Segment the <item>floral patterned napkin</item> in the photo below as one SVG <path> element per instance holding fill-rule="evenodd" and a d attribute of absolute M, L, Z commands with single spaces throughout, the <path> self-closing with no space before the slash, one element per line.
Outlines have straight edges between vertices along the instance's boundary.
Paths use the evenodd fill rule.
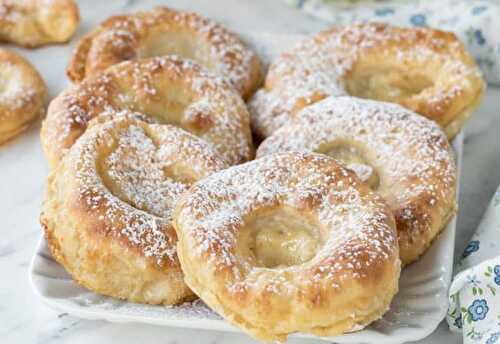
<path fill-rule="evenodd" d="M 462 258 L 457 267 L 458 272 L 451 285 L 449 293 L 449 306 L 447 320 L 451 330 L 463 332 L 464 343 L 500 344 L 500 186 L 496 192 L 476 232 L 464 251 Z"/>
<path fill-rule="evenodd" d="M 490 83 L 500 85 L 500 0 L 494 0 L 359 0 L 285 0 L 310 14 L 338 25 L 346 25 L 354 22 L 373 21 L 385 22 L 403 26 L 427 26 L 455 32 L 465 44 L 467 48 L 473 55 L 483 71 L 486 78 Z"/>

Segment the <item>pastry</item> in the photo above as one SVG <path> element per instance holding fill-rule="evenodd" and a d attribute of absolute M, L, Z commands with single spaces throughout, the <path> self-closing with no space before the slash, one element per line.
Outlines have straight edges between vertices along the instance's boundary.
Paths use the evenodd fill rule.
<path fill-rule="evenodd" d="M 264 138 L 286 123 L 303 108 L 329 96 L 353 96 L 397 103 L 437 122 L 451 139 L 458 133 L 473 110 L 479 103 L 485 88 L 480 71 L 473 59 L 465 50 L 463 45 L 453 33 L 427 28 L 402 28 L 376 23 L 370 23 L 330 29 L 302 41 L 293 49 L 284 53 L 271 65 L 263 88 L 256 93 L 250 103 L 253 129 L 259 137 Z"/>
<path fill-rule="evenodd" d="M 45 110 L 47 91 L 46 86 L 41 76 L 29 62 L 17 53 L 4 49 L 0 49 L 0 76 L 2 80 L 2 87 L 0 91 L 0 144 L 5 142 L 11 139 L 27 128 L 30 124 L 44 114 Z"/>
<path fill-rule="evenodd" d="M 257 55 L 245 45 L 237 36 L 218 24 L 197 14 L 178 11 L 164 7 L 158 7 L 152 10 L 123 15 L 110 17 L 96 29 L 84 37 L 78 45 L 67 69 L 67 73 L 72 81 L 78 82 L 90 75 L 96 74 L 111 65 L 127 60 L 167 55 L 174 55 L 195 60 L 206 68 L 227 78 L 243 97 L 247 98 L 254 92 L 261 80 L 260 64 Z"/>
<path fill-rule="evenodd" d="M 26 47 L 31 48 L 54 43 L 62 43 L 68 41 L 75 31 L 79 23 L 79 13 L 78 8 L 73 0 L 0 0 L 0 41 L 11 42 Z"/>
<path fill-rule="evenodd" d="M 178 237 L 178 254 L 187 284 L 205 303 L 234 325 L 263 341 L 285 341 L 288 334 L 299 331 L 322 336 L 330 336 L 360 329 L 380 317 L 387 309 L 397 290 L 400 271 L 400 262 L 394 218 L 386 203 L 354 174 L 329 157 L 317 154 L 285 153 L 264 157 L 214 174 L 196 183 L 181 197 L 174 214 L 174 224 Z"/>
<path fill-rule="evenodd" d="M 93 125 L 80 138 L 49 177 L 48 188 L 42 208 L 41 220 L 52 256 L 72 275 L 73 279 L 83 286 L 98 293 L 139 303 L 160 304 L 176 304 L 194 296 L 183 281 L 183 276 L 176 253 L 176 234 L 172 226 L 171 216 L 178 198 L 193 182 L 227 166 L 209 144 L 184 130 L 170 125 L 149 124 L 125 117 Z"/>
<path fill-rule="evenodd" d="M 456 213 L 457 172 L 450 146 L 445 135 L 436 123 L 396 104 L 348 97 L 330 97 L 304 109 L 288 124 L 277 130 L 259 146 L 257 157 L 288 151 L 314 152 L 328 155 L 340 160 L 386 200 L 394 214 L 398 231 L 401 260 L 405 264 L 415 261 L 429 246 L 439 233 Z"/>
<path fill-rule="evenodd" d="M 130 110 L 143 113 L 149 121 L 174 124 L 187 130 L 211 143 L 229 164 L 240 163 L 253 158 L 253 149 L 248 112 L 243 101 L 226 80 L 207 71 L 196 63 L 173 56 L 155 58 L 123 62 L 113 66 L 103 72 L 90 77 L 63 92 L 50 103 L 47 117 L 43 124 L 41 134 L 43 147 L 51 167 L 55 167 L 66 151 L 85 130 L 89 121 L 104 112 L 115 114 L 122 110 Z"/>

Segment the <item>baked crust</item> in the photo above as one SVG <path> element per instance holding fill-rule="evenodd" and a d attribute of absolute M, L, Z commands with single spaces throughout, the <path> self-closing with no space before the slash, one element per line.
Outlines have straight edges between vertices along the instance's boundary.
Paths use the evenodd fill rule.
<path fill-rule="evenodd" d="M 76 30 L 79 23 L 79 13 L 78 8 L 73 0 L 0 0 L 0 40 L 17 44 L 28 48 L 32 48 L 54 43 L 63 43 L 69 40 Z"/>
<path fill-rule="evenodd" d="M 41 137 L 45 153 L 51 167 L 55 167 L 65 153 L 85 130 L 89 121 L 104 112 L 115 114 L 124 109 L 142 113 L 146 120 L 159 123 L 170 123 L 183 128 L 210 142 L 221 155 L 231 164 L 237 164 L 251 159 L 254 154 L 248 114 L 245 104 L 226 80 L 208 72 L 196 63 L 173 56 L 155 58 L 123 62 L 113 66 L 103 72 L 88 78 L 63 92 L 50 103 L 47 117 L 42 126 Z"/>
<path fill-rule="evenodd" d="M 350 171 L 337 164 L 334 159 L 318 154 L 283 153 L 268 156 L 216 173 L 196 183 L 180 200 L 174 213 L 174 224 L 178 237 L 178 253 L 186 282 L 203 301 L 233 324 L 241 328 L 261 341 L 285 341 L 288 334 L 295 332 L 307 332 L 322 336 L 331 336 L 360 329 L 381 316 L 388 308 L 391 300 L 397 291 L 400 271 L 399 253 L 394 218 L 386 204 Z M 263 264 L 256 248 L 256 235 L 269 233 L 270 224 L 285 223 L 292 218 L 296 219 L 281 230 L 309 228 L 307 238 L 316 238 L 320 244 L 312 250 L 309 259 L 292 264 L 270 266 Z M 295 256 L 304 253 L 303 241 L 299 240 Z M 315 223 L 310 227 L 306 224 L 310 221 Z M 259 222 L 264 217 L 269 220 Z"/>
<path fill-rule="evenodd" d="M 237 36 L 220 25 L 195 13 L 177 11 L 166 7 L 158 7 L 148 11 L 142 11 L 127 15 L 112 16 L 106 20 L 96 29 L 82 39 L 75 50 L 67 70 L 67 74 L 72 81 L 79 82 L 89 75 L 93 75 L 112 65 L 123 61 L 165 55 L 176 55 L 194 60 L 210 70 L 228 78 L 232 84 L 244 98 L 248 98 L 256 90 L 261 80 L 261 68 L 257 55 L 242 42 Z"/>
<path fill-rule="evenodd" d="M 340 146 L 354 150 L 377 177 L 378 182 L 373 188 L 386 200 L 394 214 L 398 231 L 401 260 L 405 264 L 415 261 L 430 245 L 439 233 L 445 227 L 456 212 L 457 173 L 452 150 L 444 133 L 435 123 L 397 104 L 346 97 L 329 97 L 306 108 L 288 124 L 279 129 L 259 146 L 257 157 L 288 151 L 314 152 L 328 154 L 336 147 Z"/>
<path fill-rule="evenodd" d="M 480 70 L 457 37 L 453 33 L 427 28 L 402 28 L 379 23 L 368 23 L 330 29 L 302 41 L 294 48 L 278 57 L 270 67 L 263 88 L 256 92 L 250 103 L 253 129 L 263 139 L 286 123 L 303 108 L 329 96 L 342 96 L 349 95 L 398 103 L 438 123 L 450 139 L 458 133 L 471 113 L 481 100 L 485 87 Z"/>
<path fill-rule="evenodd" d="M 0 76 L 3 84 L 0 93 L 0 144 L 1 144 L 13 138 L 26 129 L 31 123 L 44 114 L 45 110 L 47 91 L 46 86 L 41 76 L 29 62 L 17 53 L 4 49 L 0 49 Z"/>
<path fill-rule="evenodd" d="M 176 252 L 176 234 L 170 221 L 173 209 L 181 193 L 188 189 L 191 183 L 227 166 L 209 144 L 182 129 L 167 125 L 153 125 L 126 117 L 122 119 L 96 124 L 83 135 L 49 177 L 47 193 L 42 207 L 41 221 L 52 254 L 66 269 L 78 283 L 98 293 L 134 302 L 156 304 L 176 304 L 194 296 L 184 282 Z"/>

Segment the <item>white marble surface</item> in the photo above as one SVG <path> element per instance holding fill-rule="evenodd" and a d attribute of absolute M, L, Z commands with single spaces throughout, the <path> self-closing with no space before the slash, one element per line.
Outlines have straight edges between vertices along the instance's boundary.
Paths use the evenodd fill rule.
<path fill-rule="evenodd" d="M 67 314 L 55 312 L 42 304 L 31 291 L 27 271 L 31 257 L 40 233 L 38 215 L 47 169 L 41 151 L 38 135 L 39 126 L 35 126 L 28 133 L 0 148 L 0 215 L 2 219 L 0 249 L 0 343 L 134 343 L 141 342 L 154 344 L 159 343 L 254 343 L 251 339 L 243 335 L 218 332 L 157 327 L 134 324 L 113 324 L 102 321 L 92 321 L 77 319 Z M 285 6 L 280 1 L 232 0 L 178 0 L 164 1 L 88 0 L 79 2 L 83 21 L 78 33 L 78 37 L 109 15 L 163 3 L 174 7 L 191 9 L 213 18 L 237 31 L 253 31 L 287 33 L 302 33 L 315 32 L 325 25 Z M 498 137 L 500 129 L 500 89 L 489 89 L 483 104 L 468 125 L 464 153 L 464 166 L 461 179 L 460 208 L 456 252 L 461 252 L 466 242 L 475 228 L 493 192 L 500 181 L 500 143 Z M 53 97 L 68 84 L 63 72 L 69 57 L 70 47 L 62 46 L 32 51 L 19 50 L 42 71 Z M 460 337 L 449 333 L 445 325 L 441 324 L 434 334 L 420 343 L 461 343 Z M 293 344 L 305 341 L 293 340 Z"/>

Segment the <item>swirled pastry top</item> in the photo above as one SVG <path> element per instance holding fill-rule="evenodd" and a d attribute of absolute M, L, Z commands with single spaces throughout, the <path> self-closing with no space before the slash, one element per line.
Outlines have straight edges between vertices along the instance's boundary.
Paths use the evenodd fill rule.
<path fill-rule="evenodd" d="M 73 0 L 0 0 L 0 40 L 14 43 L 27 47 L 37 47 L 45 44 L 66 42 L 75 32 L 79 22 L 79 15 L 78 8 Z"/>
<path fill-rule="evenodd" d="M 329 96 L 349 95 L 398 103 L 437 122 L 446 132 L 449 138 L 453 137 L 460 129 L 474 107 L 478 104 L 485 87 L 480 71 L 473 59 L 465 50 L 463 45 L 453 33 L 426 28 L 403 28 L 375 23 L 368 23 L 330 29 L 302 41 L 294 48 L 278 57 L 270 67 L 264 87 L 256 93 L 250 103 L 253 126 L 259 136 L 266 137 L 289 120 L 302 108 Z"/>
<path fill-rule="evenodd" d="M 122 61 L 143 58 L 165 55 L 177 55 L 194 60 L 210 70 L 228 78 L 233 86 L 238 90 L 243 97 L 249 97 L 255 90 L 261 80 L 260 63 L 256 54 L 243 43 L 237 36 L 218 24 L 195 13 L 182 12 L 164 7 L 158 7 L 149 11 L 143 11 L 127 15 L 114 16 L 107 19 L 96 29 L 83 38 L 77 47 L 67 70 L 69 78 L 74 81 L 81 81 L 83 78 L 101 71 L 111 65 Z"/>
<path fill-rule="evenodd" d="M 183 282 L 183 276 L 176 253 L 177 238 L 172 225 L 172 213 L 177 201 L 193 182 L 228 166 L 210 144 L 182 129 L 169 125 L 149 124 L 125 117 L 95 124 L 84 133 L 49 177 L 48 189 L 41 218 L 53 256 L 71 273 L 75 280 L 90 289 L 106 295 L 138 302 L 173 304 L 193 294 Z"/>
<path fill-rule="evenodd" d="M 295 331 L 310 332 L 320 335 L 332 335 L 361 328 L 383 314 L 396 291 L 400 265 L 396 233 L 393 216 L 383 200 L 333 159 L 319 154 L 283 153 L 261 158 L 214 174 L 195 184 L 179 201 L 174 217 L 174 225 L 179 238 L 178 253 L 187 283 L 208 305 L 231 322 L 261 340 L 285 340 L 288 334 Z"/>
<path fill-rule="evenodd" d="M 248 113 L 243 101 L 226 80 L 207 71 L 196 63 L 173 56 L 123 62 L 89 78 L 63 92 L 51 102 L 46 119 L 43 124 L 41 133 L 44 149 L 51 166 L 57 165 L 64 153 L 86 129 L 89 121 L 104 112 L 116 113 L 124 109 L 140 112 L 150 121 L 177 125 L 208 141 L 230 164 L 240 163 L 253 157 L 253 150 Z"/>
<path fill-rule="evenodd" d="M 257 157 L 287 151 L 316 152 L 332 156 L 343 161 L 383 196 L 394 213 L 398 230 L 401 258 L 404 263 L 410 263 L 421 255 L 440 231 L 446 226 L 456 210 L 456 168 L 450 146 L 444 133 L 435 123 L 397 104 L 346 97 L 330 97 L 306 108 L 288 124 L 278 130 L 261 144 L 257 152 Z"/>
<path fill-rule="evenodd" d="M 149 125 L 143 122 L 125 119 L 111 121 L 95 126 L 69 156 L 65 164 L 68 169 L 65 175 L 74 177 L 74 183 L 70 186 L 75 194 L 67 194 L 69 200 L 78 202 L 74 209 L 85 209 L 96 218 L 103 221 L 103 227 L 98 226 L 93 229 L 122 239 L 131 248 L 140 250 L 145 257 L 151 257 L 160 265 L 176 261 L 175 245 L 168 242 L 175 242 L 175 234 L 171 233 L 153 232 L 163 226 L 156 227 L 150 223 L 157 221 L 159 225 L 165 218 L 165 225 L 170 223 L 174 207 L 181 194 L 186 191 L 193 182 L 227 166 L 209 144 L 181 129 L 168 125 Z M 142 231 L 152 231 L 148 236 Z M 90 220 L 81 218 L 81 222 Z"/>

